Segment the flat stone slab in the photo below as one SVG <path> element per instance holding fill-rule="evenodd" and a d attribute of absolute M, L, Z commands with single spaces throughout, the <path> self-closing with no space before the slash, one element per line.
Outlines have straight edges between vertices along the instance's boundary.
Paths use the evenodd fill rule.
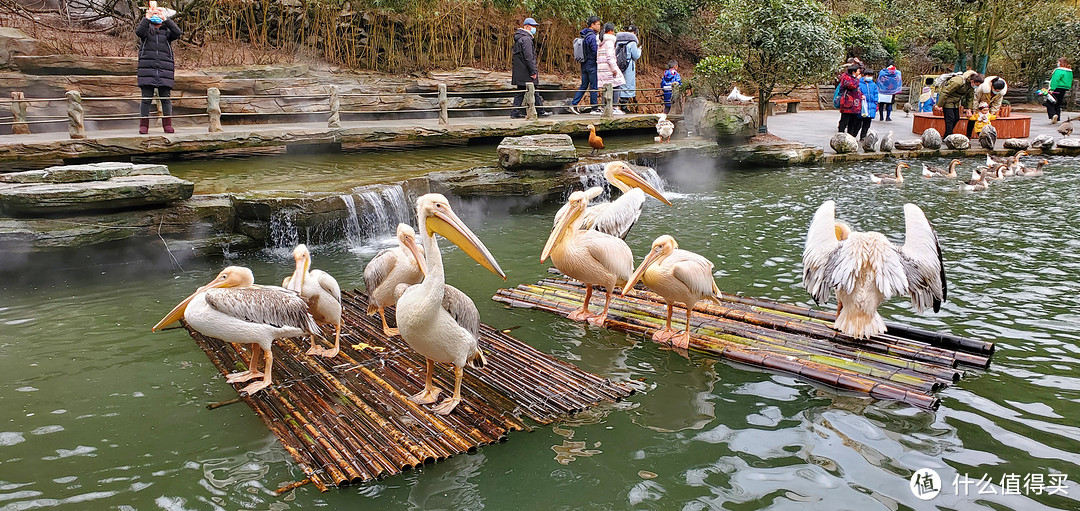
<path fill-rule="evenodd" d="M 577 150 L 569 134 L 543 134 L 541 135 L 531 135 L 504 138 L 497 149 L 499 165 L 507 170 L 528 169 L 559 168 L 578 161 Z"/>
<path fill-rule="evenodd" d="M 813 163 L 822 160 L 825 151 L 820 147 L 811 146 L 793 142 L 766 142 L 768 143 L 751 144 L 734 147 L 732 157 L 739 165 L 745 166 L 781 167 Z"/>
<path fill-rule="evenodd" d="M 38 170 L 0 174 L 0 183 L 71 183 L 93 181 L 104 181 L 112 178 L 133 175 L 170 175 L 167 166 L 155 164 L 134 164 L 126 162 L 103 162 L 90 164 L 56 166 Z"/>
<path fill-rule="evenodd" d="M 137 70 L 137 57 L 101 57 L 78 55 L 20 55 L 10 57 L 10 63 L 26 74 L 37 75 L 135 75 Z"/>
<path fill-rule="evenodd" d="M 154 174 L 122 176 L 103 181 L 92 181 L 69 183 L 11 183 L 0 185 L 0 207 L 5 213 L 15 216 L 66 214 L 90 211 L 103 211 L 163 204 L 191 198 L 195 184 L 169 175 Z"/>

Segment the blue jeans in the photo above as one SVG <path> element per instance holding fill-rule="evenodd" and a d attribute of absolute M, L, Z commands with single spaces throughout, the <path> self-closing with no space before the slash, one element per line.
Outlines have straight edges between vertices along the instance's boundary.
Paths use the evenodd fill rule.
<path fill-rule="evenodd" d="M 581 83 L 578 90 L 573 98 L 571 104 L 576 105 L 584 99 L 585 91 L 589 91 L 590 99 L 592 105 L 598 105 L 597 96 L 597 72 L 596 63 L 581 63 Z"/>

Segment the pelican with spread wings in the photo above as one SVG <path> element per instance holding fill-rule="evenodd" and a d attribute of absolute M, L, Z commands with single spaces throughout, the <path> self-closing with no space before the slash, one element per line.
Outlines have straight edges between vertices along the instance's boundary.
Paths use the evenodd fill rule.
<path fill-rule="evenodd" d="M 604 174 L 607 181 L 624 193 L 613 201 L 595 204 L 586 209 L 582 218 L 581 229 L 595 230 L 624 239 L 640 216 L 647 194 L 670 206 L 671 202 L 666 199 L 661 192 L 649 183 L 626 163 L 621 161 L 614 161 L 605 165 Z M 568 203 L 557 212 L 554 223 L 557 224 L 563 218 L 570 207 Z"/>
<path fill-rule="evenodd" d="M 906 230 L 903 246 L 894 245 L 882 233 L 852 231 L 848 225 L 835 221 L 835 202 L 829 199 L 819 207 L 810 225 L 803 255 L 803 284 L 817 303 L 826 302 L 835 288 L 839 306 L 834 328 L 858 339 L 886 332 L 886 325 L 877 310 L 882 303 L 896 295 L 909 297 L 915 310 L 919 312 L 932 307 L 936 313 L 947 297 L 946 279 L 937 235 L 921 209 L 910 202 L 904 206 Z"/>

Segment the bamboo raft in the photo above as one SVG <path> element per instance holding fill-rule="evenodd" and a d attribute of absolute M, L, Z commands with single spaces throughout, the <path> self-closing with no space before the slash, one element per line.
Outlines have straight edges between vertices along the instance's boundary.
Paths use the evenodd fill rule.
<path fill-rule="evenodd" d="M 875 398 L 900 401 L 922 409 L 937 409 L 941 403 L 934 393 L 961 380 L 966 368 L 987 369 L 995 349 L 994 343 L 887 323 L 888 333 L 859 341 L 832 328 L 836 313 L 751 298 L 722 294 L 724 306 L 701 301 L 696 305 L 691 328 L 690 348 L 746 365 L 792 374 L 835 389 L 865 393 Z M 565 316 L 581 307 L 585 287 L 580 283 L 559 277 L 545 279 L 537 284 L 523 284 L 514 289 L 500 289 L 493 299 L 513 307 L 540 309 Z M 618 331 L 647 335 L 665 326 L 666 307 L 661 297 L 639 287 L 623 296 L 614 296 L 605 326 Z M 673 327 L 682 329 L 685 316 L 685 308 L 675 307 Z"/>
<path fill-rule="evenodd" d="M 305 356 L 308 340 L 286 339 L 274 343 L 274 385 L 252 396 L 241 397 L 277 437 L 311 482 L 324 492 L 330 487 L 358 483 L 392 475 L 507 439 L 508 432 L 532 429 L 529 422 L 544 425 L 599 404 L 618 401 L 634 392 L 630 387 L 593 375 L 543 353 L 482 323 L 480 342 L 489 364 L 481 370 L 466 368 L 462 388 L 463 402 L 448 416 L 438 416 L 407 398 L 424 387 L 424 359 L 406 346 L 400 337 L 385 338 L 379 318 L 366 316 L 367 297 L 358 291 L 343 293 L 343 319 L 341 353 L 332 359 Z M 247 345 L 234 345 L 187 330 L 222 374 L 246 369 L 244 361 L 250 356 Z M 453 374 L 439 365 L 434 380 L 445 393 L 453 389 Z M 350 346 L 362 342 L 386 349 L 380 352 L 370 349 L 356 350 Z"/>

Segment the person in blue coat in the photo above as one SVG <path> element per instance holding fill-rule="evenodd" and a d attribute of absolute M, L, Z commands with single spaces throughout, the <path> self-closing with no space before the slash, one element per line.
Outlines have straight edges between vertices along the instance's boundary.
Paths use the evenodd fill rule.
<path fill-rule="evenodd" d="M 638 30 L 635 26 L 630 25 L 625 32 L 618 32 L 616 35 L 616 53 L 618 54 L 620 46 L 624 47 L 627 61 L 627 67 L 623 71 L 626 83 L 623 87 L 619 89 L 619 102 L 624 112 L 630 102 L 635 102 L 636 94 L 636 61 L 640 59 L 642 55 L 642 50 L 637 36 Z"/>
<path fill-rule="evenodd" d="M 876 74 L 871 70 L 866 70 L 865 74 L 860 78 L 859 87 L 865 101 L 860 115 L 862 123 L 859 133 L 859 140 L 861 141 L 865 138 L 876 115 L 878 110 L 879 92 L 878 85 L 875 81 Z"/>
<path fill-rule="evenodd" d="M 580 36 L 583 40 L 583 56 L 584 60 L 580 62 L 581 74 L 581 83 L 578 90 L 575 94 L 568 109 L 574 115 L 590 109 L 577 110 L 576 106 L 583 100 L 587 90 L 592 105 L 591 109 L 598 106 L 597 67 L 596 57 L 598 45 L 597 35 L 602 27 L 601 19 L 596 16 L 592 16 L 587 19 L 585 28 L 580 31 Z"/>
<path fill-rule="evenodd" d="M 903 85 L 902 74 L 895 66 L 892 60 L 889 60 L 887 67 L 881 70 L 878 76 L 877 84 L 879 91 L 879 97 L 878 114 L 881 121 L 891 121 L 891 114 L 895 100 L 895 95 L 901 94 Z"/>

